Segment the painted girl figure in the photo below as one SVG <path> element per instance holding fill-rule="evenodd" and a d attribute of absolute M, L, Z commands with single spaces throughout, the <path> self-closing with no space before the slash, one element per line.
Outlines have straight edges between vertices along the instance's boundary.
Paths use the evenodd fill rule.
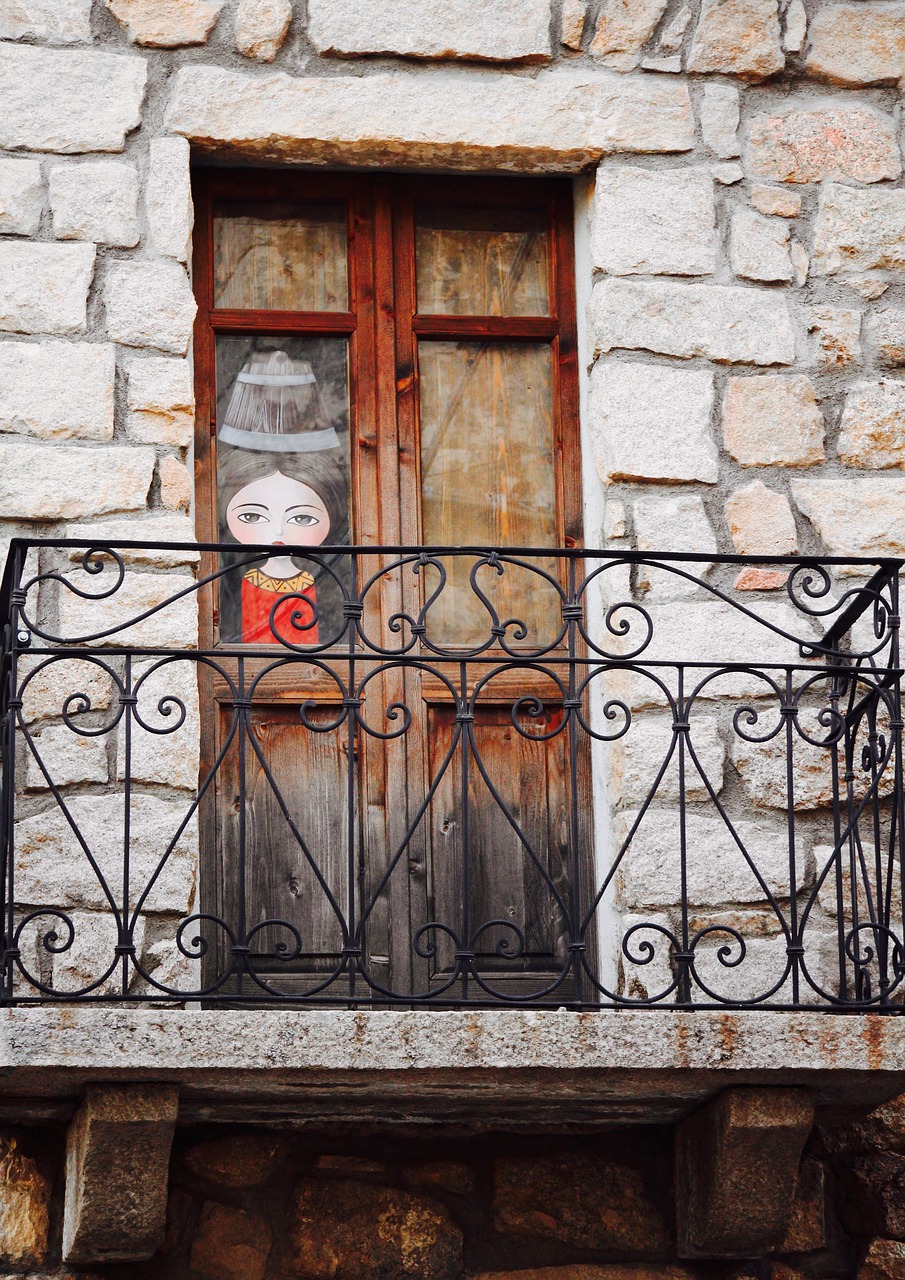
<path fill-rule="evenodd" d="M 221 535 L 240 544 L 272 544 L 275 553 L 263 562 L 245 570 L 237 603 L 224 591 L 223 639 L 251 644 L 273 644 L 279 636 L 295 644 L 317 644 L 323 610 L 317 599 L 319 564 L 291 550 L 345 542 L 347 534 L 347 485 L 339 438 L 327 418 L 310 364 L 292 360 L 283 350 L 254 354 L 238 374 L 218 438 L 217 466 Z M 232 616 L 238 602 L 240 621 Z"/>

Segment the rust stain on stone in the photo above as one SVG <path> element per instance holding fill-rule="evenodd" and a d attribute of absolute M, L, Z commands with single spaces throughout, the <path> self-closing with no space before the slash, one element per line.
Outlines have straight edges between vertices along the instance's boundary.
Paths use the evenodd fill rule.
<path fill-rule="evenodd" d="M 881 1068 L 884 1058 L 882 1019 L 868 1015 L 862 1017 L 860 1029 L 862 1038 L 865 1042 L 868 1064 L 871 1069 L 876 1070 Z"/>
<path fill-rule="evenodd" d="M 676 1037 L 676 1060 L 679 1067 L 688 1067 L 688 1052 L 687 1048 L 688 1030 L 685 1022 L 680 1016 L 675 1025 Z"/>
<path fill-rule="evenodd" d="M 722 1044 L 721 1059 L 730 1060 L 734 1055 L 738 1040 L 738 1026 L 734 1015 L 726 1013 L 722 1015 L 720 1021 L 720 1039 Z"/>

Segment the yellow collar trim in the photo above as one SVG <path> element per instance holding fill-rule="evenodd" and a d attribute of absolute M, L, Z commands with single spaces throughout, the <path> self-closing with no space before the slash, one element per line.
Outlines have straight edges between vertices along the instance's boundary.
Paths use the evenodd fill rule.
<path fill-rule="evenodd" d="M 279 579 L 271 577 L 258 568 L 254 567 L 245 572 L 245 579 L 258 588 L 280 594 L 287 594 L 304 590 L 314 585 L 313 576 L 307 572 L 302 572 L 292 578 L 284 579 Z"/>

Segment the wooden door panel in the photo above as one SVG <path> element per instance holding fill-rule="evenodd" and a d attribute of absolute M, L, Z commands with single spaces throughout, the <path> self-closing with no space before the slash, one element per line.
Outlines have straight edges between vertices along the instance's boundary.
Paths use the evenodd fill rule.
<path fill-rule="evenodd" d="M 265 705 L 250 710 L 251 737 L 265 759 L 272 783 L 250 740 L 245 751 L 245 916 L 249 932 L 266 920 L 284 920 L 298 931 L 302 953 L 290 967 L 307 971 L 333 967 L 344 943 L 342 925 L 329 896 L 343 915 L 347 910 L 350 871 L 348 853 L 348 729 L 345 723 L 337 729 L 317 732 L 302 725 L 298 707 Z M 220 809 L 226 920 L 232 923 L 240 918 L 240 822 L 239 753 L 238 744 L 221 766 Z M 278 946 L 295 947 L 296 940 L 288 929 L 272 927 L 257 933 L 252 949 L 257 970 L 286 972 L 287 964 L 279 958 Z M 307 713 L 310 722 L 322 728 L 336 719 L 336 708 L 325 707 Z"/>
<path fill-rule="evenodd" d="M 475 950 L 477 969 L 558 973 L 563 966 L 567 942 L 562 904 L 567 901 L 568 832 L 567 821 L 566 742 L 562 733 L 546 740 L 521 734 L 512 723 L 511 704 L 481 708 L 473 721 L 474 744 L 488 779 L 484 778 L 471 748 L 465 765 L 460 741 L 431 805 L 429 867 L 432 919 L 453 928 L 462 950 Z M 441 704 L 428 707 L 431 778 L 438 776 L 456 730 L 455 708 Z M 447 935 L 438 934 L 437 974 L 451 969 L 455 947 Z M 550 708 L 530 726 L 536 734 L 551 734 L 560 724 L 561 710 Z M 463 812 L 463 771 L 468 768 L 467 813 Z M 508 923 L 482 929 L 490 920 Z"/>

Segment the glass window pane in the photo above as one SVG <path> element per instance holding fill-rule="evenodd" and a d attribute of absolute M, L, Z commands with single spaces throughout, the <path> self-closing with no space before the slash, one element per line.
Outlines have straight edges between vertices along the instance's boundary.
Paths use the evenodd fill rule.
<path fill-rule="evenodd" d="M 346 206 L 339 202 L 330 204 L 243 206 L 242 213 L 214 218 L 214 304 L 215 308 L 316 311 L 348 311 L 347 246 Z"/>
<path fill-rule="evenodd" d="M 423 314 L 460 314 L 498 316 L 548 316 L 549 301 L 546 218 L 542 210 L 444 209 L 430 206 L 416 211 L 416 264 L 418 311 Z"/>
<path fill-rule="evenodd" d="M 548 344 L 527 344 L 427 341 L 420 344 L 422 518 L 424 541 L 430 545 L 475 545 L 488 548 L 523 547 L 542 548 L 556 546 L 552 354 Z M 552 588 L 531 571 L 508 567 L 501 576 L 486 569 L 478 584 L 491 600 L 502 621 L 516 616 L 528 626 L 527 646 L 547 643 L 559 624 L 558 606 Z M 430 612 L 429 633 L 442 643 L 468 645 L 487 637 L 490 619 L 469 585 L 470 562 L 451 560 L 446 565 L 450 583 Z M 548 558 L 537 558 L 538 568 L 555 573 L 555 565 Z"/>
<path fill-rule="evenodd" d="M 342 594 L 325 566 L 332 566 L 342 578 L 346 567 L 342 558 L 319 556 L 318 548 L 323 544 L 342 545 L 350 541 L 348 344 L 346 338 L 255 337 L 218 337 L 217 342 L 217 468 L 219 538 L 234 544 L 275 544 L 275 554 L 250 565 L 247 560 L 220 580 L 220 635 L 222 642 L 274 644 L 280 636 L 293 644 L 325 643 L 342 629 Z M 238 553 L 227 562 L 237 564 Z"/>

